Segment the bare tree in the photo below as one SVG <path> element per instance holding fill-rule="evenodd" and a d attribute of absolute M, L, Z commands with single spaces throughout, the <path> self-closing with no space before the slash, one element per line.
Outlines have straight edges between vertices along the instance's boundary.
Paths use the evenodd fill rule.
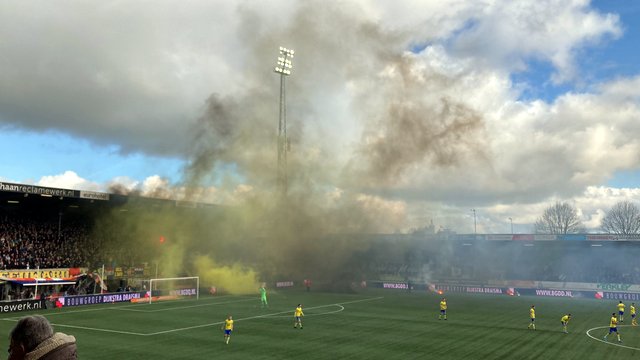
<path fill-rule="evenodd" d="M 636 234 L 640 233 L 640 209 L 634 204 L 628 201 L 620 201 L 613 206 L 606 214 L 602 222 L 602 228 L 604 232 L 615 234 L 621 234 L 625 235 L 630 234 Z"/>
<path fill-rule="evenodd" d="M 546 209 L 541 217 L 536 221 L 535 228 L 536 233 L 555 234 L 561 234 L 578 233 L 584 231 L 584 227 L 578 215 L 576 208 L 565 202 L 557 202 Z"/>

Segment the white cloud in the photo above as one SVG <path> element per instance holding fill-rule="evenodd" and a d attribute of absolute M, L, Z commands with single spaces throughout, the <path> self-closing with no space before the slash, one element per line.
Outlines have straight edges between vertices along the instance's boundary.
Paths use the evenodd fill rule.
<path fill-rule="evenodd" d="M 174 188 L 173 190 L 168 179 L 161 177 L 157 175 L 153 175 L 146 178 L 143 182 L 141 188 L 141 194 L 142 196 L 158 198 L 169 199 L 176 199 Z"/>
<path fill-rule="evenodd" d="M 583 81 L 575 59 L 591 45 L 623 35 L 618 15 L 596 12 L 586 0 L 498 1 L 413 1 L 400 3 L 360 1 L 260 2 L 189 1 L 177 7 L 172 2 L 91 4 L 71 1 L 62 12 L 57 4 L 11 1 L 0 4 L 0 51 L 3 55 L 0 78 L 0 122 L 34 130 L 55 129 L 98 142 L 149 154 L 185 154 L 194 147 L 197 119 L 208 110 L 205 100 L 215 93 L 215 138 L 207 139 L 212 161 L 236 166 L 223 188 L 204 185 L 197 189 L 197 198 L 222 203 L 236 203 L 270 185 L 276 148 L 272 145 L 277 127 L 278 78 L 271 71 L 280 45 L 295 47 L 294 73 L 287 81 L 291 147 L 292 181 L 322 189 L 339 189 L 328 194 L 334 203 L 360 196 L 359 204 L 398 223 L 421 218 L 413 212 L 430 210 L 448 228 L 468 228 L 469 207 L 479 209 L 480 229 L 500 232 L 509 216 L 518 224 L 532 223 L 552 199 L 574 199 L 593 226 L 601 216 L 603 198 L 582 195 L 603 183 L 619 170 L 639 168 L 640 143 L 634 135 L 640 133 L 640 76 L 582 87 L 582 92 L 566 93 L 550 103 L 541 100 L 519 101 L 521 86 L 510 81 L 514 73 L 524 71 L 533 59 L 553 66 L 552 82 Z M 71 172 L 40 179 L 46 186 L 107 189 L 118 183 L 123 191 L 169 197 L 185 195 L 186 190 L 155 175 L 144 180 L 122 177 L 100 186 Z"/>
<path fill-rule="evenodd" d="M 61 174 L 56 175 L 44 176 L 38 181 L 37 181 L 35 185 L 58 188 L 78 190 L 101 191 L 102 187 L 101 185 L 81 177 L 73 171 L 68 170 Z"/>
<path fill-rule="evenodd" d="M 535 57 L 555 65 L 559 79 L 572 79 L 574 52 L 583 46 L 607 36 L 618 36 L 621 31 L 617 16 L 597 13 L 584 1 L 563 1 L 557 0 L 522 2 L 505 1 L 475 2 L 452 0 L 428 2 L 422 0 L 393 5 L 387 1 L 320 2 L 302 3 L 285 1 L 264 3 L 260 2 L 190 1 L 177 8 L 170 2 L 158 2 L 151 7 L 142 2 L 108 3 L 99 6 L 71 0 L 62 12 L 55 4 L 38 4 L 21 1 L 3 2 L 0 18 L 3 41 L 0 46 L 4 59 L 0 72 L 1 105 L 0 120 L 33 129 L 58 129 L 105 144 L 116 143 L 126 150 L 140 150 L 157 154 L 183 154 L 189 142 L 187 131 L 201 113 L 206 98 L 212 93 L 234 97 L 252 88 L 275 88 L 275 78 L 269 70 L 275 61 L 277 46 L 290 44 L 301 49 L 294 63 L 297 82 L 309 81 L 298 88 L 325 104 L 312 106 L 327 111 L 340 110 L 330 92 L 358 73 L 358 67 L 368 71 L 367 61 L 403 51 L 413 44 L 455 44 L 454 55 L 479 64 L 489 64 L 492 69 L 513 70 L 513 65 Z M 323 118 L 349 118 L 348 114 L 325 114 Z M 40 34 L 36 38 L 25 34 Z"/>
<path fill-rule="evenodd" d="M 582 47 L 599 42 L 608 37 L 619 37 L 622 32 L 617 14 L 602 14 L 590 8 L 587 0 L 545 0 L 528 2 L 516 1 L 496 1 L 483 6 L 482 11 L 469 19 L 468 30 L 460 33 L 454 45 L 461 53 L 498 67 L 513 71 L 527 70 L 526 60 L 532 58 L 551 63 L 555 69 L 552 80 L 557 83 L 573 80 L 579 75 L 575 65 L 575 59 Z"/>
<path fill-rule="evenodd" d="M 543 213 L 545 209 L 551 206 L 558 201 L 567 202 L 577 209 L 581 220 L 588 232 L 599 232 L 602 219 L 615 204 L 621 201 L 629 201 L 640 206 L 640 188 L 614 188 L 603 186 L 588 186 L 582 193 L 570 198 L 553 196 L 536 202 L 524 204 L 504 203 L 477 208 L 478 224 L 478 232 L 495 233 L 510 233 L 510 225 L 509 216 L 513 221 L 515 233 L 530 233 L 534 231 L 534 223 Z M 451 209 L 452 212 L 457 212 L 454 222 L 453 228 L 462 233 L 469 233 L 473 230 L 469 225 L 472 221 L 467 208 L 458 208 Z M 444 219 L 436 218 L 434 222 L 439 223 Z"/>

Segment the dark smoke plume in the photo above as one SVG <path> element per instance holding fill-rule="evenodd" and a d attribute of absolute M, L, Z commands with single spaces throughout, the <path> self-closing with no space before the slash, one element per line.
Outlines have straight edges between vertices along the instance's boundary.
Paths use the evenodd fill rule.
<path fill-rule="evenodd" d="M 180 227 L 180 257 L 189 257 L 184 249 L 198 249 L 199 253 L 210 256 L 211 260 L 197 262 L 232 267 L 236 264 L 219 264 L 219 259 L 234 259 L 240 264 L 250 264 L 263 277 L 289 276 L 310 274 L 330 280 L 339 276 L 353 254 L 366 249 L 368 243 L 344 238 L 337 234 L 394 232 L 401 229 L 406 216 L 404 204 L 381 199 L 372 193 L 361 192 L 363 188 L 392 186 L 409 169 L 426 165 L 438 167 L 462 165 L 466 156 L 479 150 L 475 139 L 482 128 L 482 118 L 468 106 L 445 95 L 456 85 L 457 78 L 416 67 L 417 61 L 414 56 L 405 54 L 403 34 L 388 31 L 347 11 L 338 3 L 304 3 L 291 23 L 273 28 L 261 23 L 250 9 L 239 9 L 249 53 L 244 91 L 234 95 L 210 95 L 194 132 L 190 161 L 185 170 L 184 183 L 186 200 L 199 201 L 198 194 L 202 188 L 215 184 L 220 191 L 230 193 L 240 185 L 248 186 L 250 190 L 240 203 L 227 207 L 219 214 L 201 223 L 190 222 L 191 228 Z M 293 76 L 287 79 L 289 132 L 292 148 L 288 158 L 289 187 L 287 197 L 281 197 L 275 187 L 278 108 L 278 77 L 271 70 L 267 60 L 275 59 L 280 42 L 297 50 Z M 327 90 L 346 91 L 345 84 L 351 84 L 358 93 L 355 102 L 350 104 L 353 116 L 362 126 L 362 144 L 338 149 L 318 124 L 332 126 L 331 113 L 316 106 L 315 101 L 331 102 L 332 96 Z M 433 94 L 425 96 L 424 86 L 434 89 Z"/>

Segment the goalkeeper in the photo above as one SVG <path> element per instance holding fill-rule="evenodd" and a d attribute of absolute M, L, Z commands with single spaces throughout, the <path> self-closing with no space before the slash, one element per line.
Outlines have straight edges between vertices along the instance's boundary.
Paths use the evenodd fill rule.
<path fill-rule="evenodd" d="M 267 294 L 266 287 L 266 283 L 262 283 L 262 285 L 259 290 L 260 290 L 261 302 L 261 307 L 268 307 Z"/>

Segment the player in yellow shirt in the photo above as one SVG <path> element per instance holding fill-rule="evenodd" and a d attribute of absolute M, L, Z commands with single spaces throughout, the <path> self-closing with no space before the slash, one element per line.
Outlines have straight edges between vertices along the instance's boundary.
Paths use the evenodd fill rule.
<path fill-rule="evenodd" d="M 230 339 L 231 334 L 233 330 L 234 324 L 234 322 L 231 315 L 228 315 L 227 319 L 225 319 L 224 324 L 221 329 L 224 330 L 224 340 L 226 344 L 228 344 Z"/>
<path fill-rule="evenodd" d="M 636 312 L 635 303 L 632 303 L 630 306 L 630 312 L 632 319 L 632 326 L 637 326 Z"/>
<path fill-rule="evenodd" d="M 618 342 L 622 342 L 620 335 L 617 329 L 618 320 L 617 320 L 615 312 L 613 312 L 610 321 L 610 326 L 609 333 L 603 337 L 605 341 L 607 340 L 607 336 L 612 333 L 615 332 L 617 336 Z"/>
<path fill-rule="evenodd" d="M 442 298 L 442 299 L 440 302 L 440 311 L 439 320 L 443 319 L 446 320 L 447 320 L 447 312 L 446 314 L 447 309 L 447 305 L 446 298 Z"/>
<path fill-rule="evenodd" d="M 624 314 L 625 306 L 623 302 L 621 301 L 620 300 L 618 305 L 617 305 L 619 317 L 619 321 L 620 323 L 624 322 Z"/>
<path fill-rule="evenodd" d="M 530 317 L 531 321 L 529 325 L 528 326 L 529 329 L 531 329 L 535 330 L 535 305 L 531 305 L 530 312 Z"/>
<path fill-rule="evenodd" d="M 563 327 L 563 331 L 564 333 L 568 333 L 567 327 L 568 323 L 571 318 L 571 314 L 566 314 L 561 318 L 561 322 Z"/>
<path fill-rule="evenodd" d="M 301 319 L 304 315 L 301 304 L 298 304 L 294 312 L 294 328 L 296 328 L 299 324 L 300 329 L 303 329 Z"/>

